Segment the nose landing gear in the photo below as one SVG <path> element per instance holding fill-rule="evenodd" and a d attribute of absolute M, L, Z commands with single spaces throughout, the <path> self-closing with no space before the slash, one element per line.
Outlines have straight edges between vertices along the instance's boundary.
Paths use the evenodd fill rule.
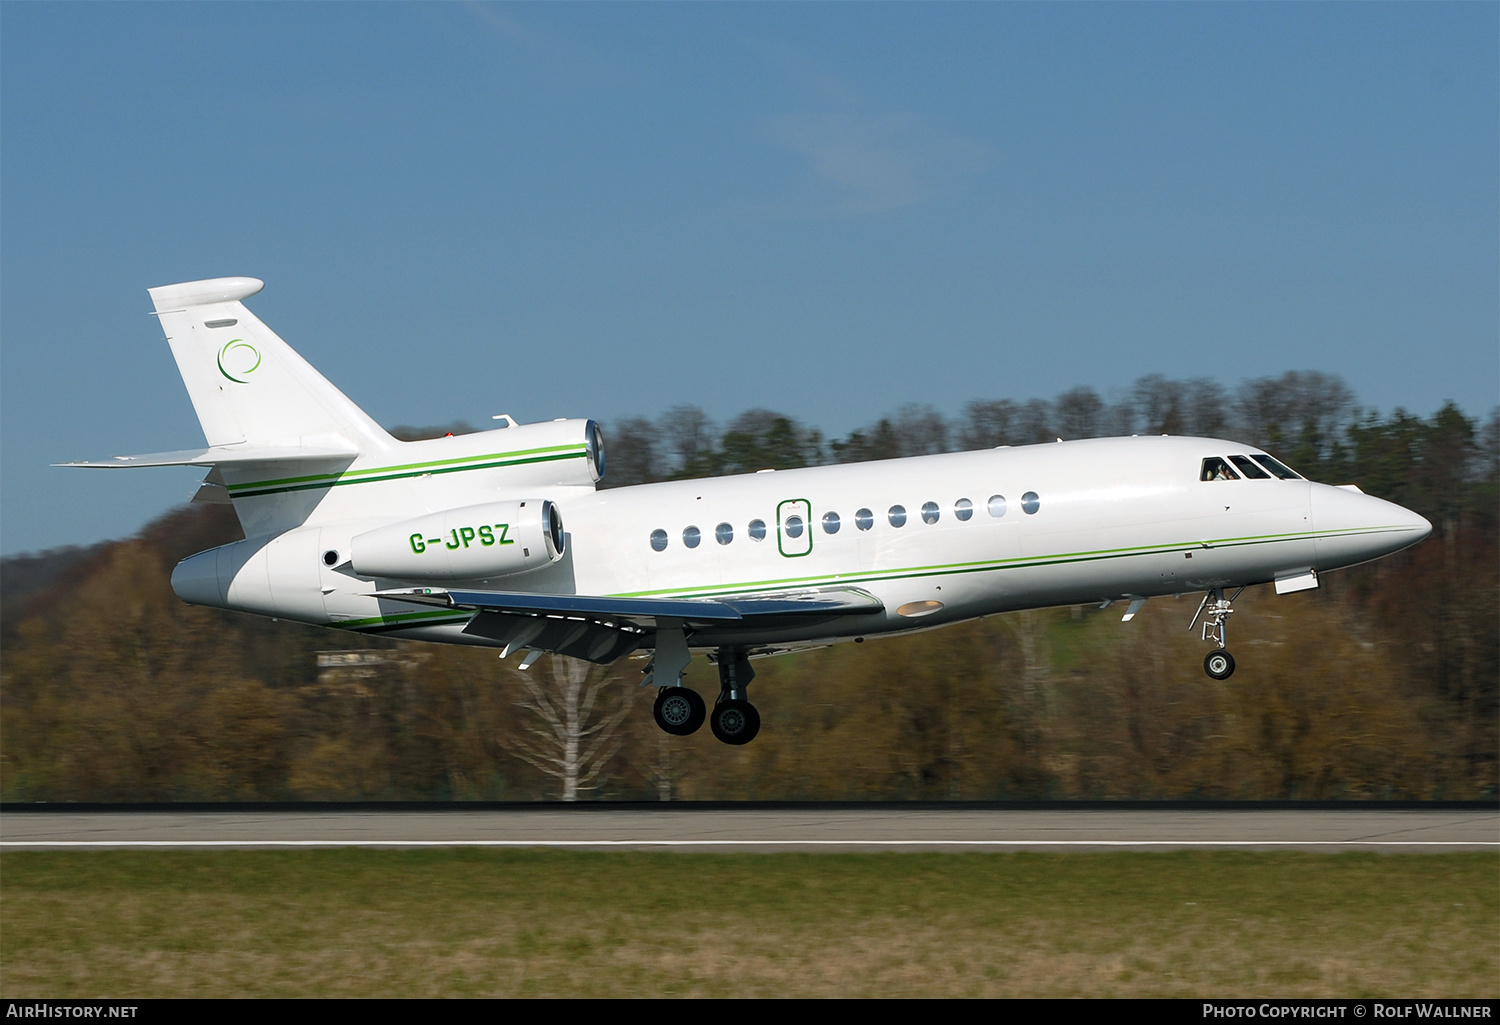
<path fill-rule="evenodd" d="M 1212 678 L 1218 680 L 1226 680 L 1234 673 L 1235 663 L 1233 656 L 1227 651 L 1220 648 L 1206 655 L 1204 662 L 1205 672 Z"/>
<path fill-rule="evenodd" d="M 1204 668 L 1207 675 L 1216 680 L 1226 680 L 1232 676 L 1235 670 L 1235 660 L 1227 650 L 1227 618 L 1233 613 L 1232 602 L 1244 591 L 1243 585 L 1226 599 L 1219 587 L 1208 590 L 1189 626 L 1190 632 L 1201 616 L 1203 620 L 1201 635 L 1202 639 L 1214 643 L 1216 648 L 1204 658 Z"/>

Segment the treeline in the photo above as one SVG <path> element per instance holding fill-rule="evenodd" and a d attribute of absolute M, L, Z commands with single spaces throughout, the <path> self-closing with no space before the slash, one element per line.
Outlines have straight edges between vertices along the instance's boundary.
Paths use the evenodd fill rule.
<path fill-rule="evenodd" d="M 838 440 L 780 414 L 751 410 L 720 428 L 691 406 L 609 426 L 609 484 L 1120 433 L 1192 433 L 1233 437 L 1262 445 L 1313 479 L 1352 483 L 1426 514 L 1436 531 L 1421 547 L 1370 566 L 1325 577 L 1320 590 L 1279 597 L 1260 587 L 1241 598 L 1231 634 L 1241 668 L 1223 685 L 1201 674 L 1203 646 L 1187 628 L 1196 600 L 1153 600 L 1131 624 L 1092 606 L 1014 614 L 926 633 L 757 661 L 752 693 L 766 723 L 755 744 L 731 750 L 708 735 L 670 739 L 651 723 L 651 690 L 637 687 L 644 660 L 626 659 L 605 670 L 545 657 L 524 675 L 490 651 L 349 635 L 179 603 L 168 584 L 172 566 L 188 554 L 241 536 L 229 508 L 195 505 L 167 514 L 130 541 L 0 562 L 0 796 L 7 800 L 585 799 L 1494 798 L 1500 745 L 1499 416 L 1480 424 L 1450 404 L 1431 417 L 1362 411 L 1336 378 L 1291 373 L 1226 391 L 1211 382 L 1145 378 L 1113 404 L 1082 388 L 1049 400 L 973 402 L 954 420 L 911 406 Z M 712 666 L 696 658 L 687 679 L 711 700 L 718 683 Z"/>
<path fill-rule="evenodd" d="M 1359 406 L 1349 388 L 1337 377 L 1315 372 L 1293 372 L 1246 382 L 1232 392 L 1210 379 L 1174 380 L 1158 375 L 1143 376 L 1122 396 L 1109 402 L 1088 386 L 1071 389 L 1052 399 L 970 401 L 956 417 L 946 418 L 931 406 L 909 405 L 841 438 L 825 439 L 820 431 L 781 413 L 760 409 L 745 411 L 720 429 L 696 405 L 677 406 L 655 419 L 632 418 L 608 426 L 609 471 L 604 486 L 615 487 L 665 480 L 911 456 L 1097 437 L 1163 434 L 1230 438 L 1263 446 L 1314 479 L 1331 480 L 1368 470 L 1379 446 L 1390 444 L 1389 428 L 1397 422 L 1407 424 L 1405 444 L 1428 444 L 1424 422 L 1401 411 L 1386 420 Z M 1494 438 L 1476 435 L 1476 425 L 1451 405 L 1429 426 L 1464 449 L 1441 454 L 1459 460 L 1461 478 L 1473 474 L 1483 451 L 1494 452 Z"/>

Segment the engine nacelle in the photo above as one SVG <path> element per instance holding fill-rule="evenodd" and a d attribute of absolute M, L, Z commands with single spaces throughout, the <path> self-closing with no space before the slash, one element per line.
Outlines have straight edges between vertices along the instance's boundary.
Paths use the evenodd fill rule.
<path fill-rule="evenodd" d="M 449 510 L 418 517 L 358 535 L 351 540 L 350 559 L 352 569 L 363 577 L 383 577 L 417 581 L 473 580 L 527 572 L 549 565 L 562 557 L 565 543 L 560 515 L 552 502 L 540 498 L 482 504 Z"/>

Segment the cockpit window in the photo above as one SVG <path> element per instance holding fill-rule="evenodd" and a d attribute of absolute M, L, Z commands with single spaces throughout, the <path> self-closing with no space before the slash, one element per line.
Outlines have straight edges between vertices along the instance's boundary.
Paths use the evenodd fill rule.
<path fill-rule="evenodd" d="M 1266 454 L 1252 453 L 1254 459 L 1264 466 L 1279 478 L 1287 480 L 1303 479 L 1300 475 L 1282 463 Z"/>
<path fill-rule="evenodd" d="M 1239 476 L 1221 457 L 1210 457 L 1203 460 L 1200 476 L 1200 481 L 1229 480 L 1239 480 Z"/>
<path fill-rule="evenodd" d="M 1246 478 L 1255 479 L 1270 479 L 1270 475 L 1258 465 L 1247 457 L 1242 455 L 1233 455 L 1229 457 L 1233 464 L 1241 470 Z"/>

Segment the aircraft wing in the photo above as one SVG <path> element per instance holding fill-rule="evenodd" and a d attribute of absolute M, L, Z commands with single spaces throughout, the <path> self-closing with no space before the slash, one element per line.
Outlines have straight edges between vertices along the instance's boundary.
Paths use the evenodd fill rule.
<path fill-rule="evenodd" d="M 463 632 L 506 644 L 506 653 L 523 648 L 550 651 L 605 664 L 638 647 L 659 624 L 690 628 L 740 623 L 754 627 L 769 618 L 874 614 L 885 610 L 878 597 L 858 588 L 841 587 L 696 598 L 644 598 L 449 589 L 424 587 L 377 591 L 373 597 L 448 608 L 471 609 L 479 612 Z"/>
<path fill-rule="evenodd" d="M 655 627 L 657 619 L 671 619 L 689 623 L 741 621 L 763 616 L 872 614 L 883 611 L 884 605 L 871 593 L 854 587 L 823 588 L 795 591 L 769 592 L 706 598 L 650 598 L 449 589 L 426 587 L 378 591 L 373 596 L 436 606 L 529 615 L 548 615 L 607 620 L 621 620 L 641 626 Z"/>

